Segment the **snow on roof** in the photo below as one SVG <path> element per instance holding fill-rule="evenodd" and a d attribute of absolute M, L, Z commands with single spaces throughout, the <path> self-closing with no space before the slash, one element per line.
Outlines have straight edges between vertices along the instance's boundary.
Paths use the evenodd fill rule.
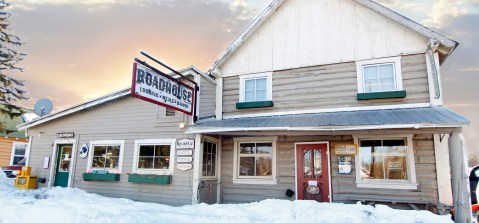
<path fill-rule="evenodd" d="M 353 0 L 355 1 L 397 22 L 423 35 L 432 39 L 436 39 L 444 46 L 449 50 L 442 61 L 456 49 L 459 43 L 443 35 L 420 24 L 388 8 L 376 2 L 369 0 Z M 273 0 L 259 16 L 240 34 L 220 56 L 208 70 L 207 73 L 211 73 L 215 75 L 217 69 L 233 55 L 249 38 L 262 24 L 267 21 L 286 0 Z"/>
<path fill-rule="evenodd" d="M 40 117 L 34 113 L 26 113 L 22 115 L 22 117 L 24 121 L 25 122 L 29 122 L 36 118 Z"/>

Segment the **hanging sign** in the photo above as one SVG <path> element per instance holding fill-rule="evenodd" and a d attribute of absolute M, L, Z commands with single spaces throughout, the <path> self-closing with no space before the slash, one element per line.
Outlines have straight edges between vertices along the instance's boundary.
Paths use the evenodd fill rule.
<path fill-rule="evenodd" d="M 192 156 L 193 152 L 193 151 L 189 149 L 187 150 L 177 150 L 177 155 L 182 156 Z"/>
<path fill-rule="evenodd" d="M 182 112 L 188 115 L 192 115 L 193 113 L 195 96 L 195 92 L 193 88 L 166 74 L 146 64 L 141 64 L 136 61 L 133 65 L 133 75 L 131 91 L 132 96 L 158 105 Z"/>
<path fill-rule="evenodd" d="M 178 163 L 177 165 L 177 169 L 180 170 L 184 171 L 189 170 L 191 170 L 193 167 L 191 163 Z"/>
<path fill-rule="evenodd" d="M 177 157 L 177 163 L 191 163 L 193 160 L 193 158 L 189 156 L 190 157 Z"/>
<path fill-rule="evenodd" d="M 357 153 L 357 145 L 355 144 L 336 144 L 335 147 L 335 155 L 340 156 L 355 156 Z"/>
<path fill-rule="evenodd" d="M 180 139 L 176 141 L 176 149 L 193 149 L 194 147 L 195 141 L 192 139 Z"/>

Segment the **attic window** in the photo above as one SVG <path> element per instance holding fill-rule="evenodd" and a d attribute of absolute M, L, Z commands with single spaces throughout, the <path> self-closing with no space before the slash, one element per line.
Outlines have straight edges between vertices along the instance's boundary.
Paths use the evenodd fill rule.
<path fill-rule="evenodd" d="M 167 108 L 166 109 L 166 116 L 175 116 L 175 110 Z"/>

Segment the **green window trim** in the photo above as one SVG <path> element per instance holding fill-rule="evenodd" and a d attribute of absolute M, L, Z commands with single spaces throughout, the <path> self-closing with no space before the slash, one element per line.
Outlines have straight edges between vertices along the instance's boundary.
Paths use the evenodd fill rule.
<path fill-rule="evenodd" d="M 397 91 L 381 92 L 363 93 L 358 93 L 357 96 L 357 100 L 366 100 L 379 99 L 398 98 L 405 98 L 406 96 L 406 91 L 402 90 L 403 91 Z"/>
<path fill-rule="evenodd" d="M 172 178 L 172 176 L 170 175 L 156 175 L 136 174 L 128 174 L 128 182 L 135 183 L 155 184 L 171 184 Z"/>
<path fill-rule="evenodd" d="M 237 102 L 236 104 L 236 108 L 239 109 L 257 108 L 269 107 L 273 107 L 273 101 L 255 101 L 253 102 Z"/>
<path fill-rule="evenodd" d="M 87 173 L 83 173 L 83 180 L 86 181 L 119 181 L 120 179 L 120 174 L 99 174 Z"/>

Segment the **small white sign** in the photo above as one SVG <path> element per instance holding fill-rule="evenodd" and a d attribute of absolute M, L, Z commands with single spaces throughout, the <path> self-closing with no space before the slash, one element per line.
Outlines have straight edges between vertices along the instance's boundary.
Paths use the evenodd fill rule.
<path fill-rule="evenodd" d="M 177 157 L 177 162 L 180 163 L 191 163 L 193 159 L 192 157 Z"/>
<path fill-rule="evenodd" d="M 49 163 L 50 157 L 44 157 L 44 161 L 43 166 L 44 169 L 48 169 L 49 167 Z"/>
<path fill-rule="evenodd" d="M 177 169 L 180 170 L 184 171 L 191 170 L 193 168 L 192 164 L 188 163 L 180 163 L 178 164 L 177 165 Z"/>
<path fill-rule="evenodd" d="M 193 149 L 194 147 L 195 141 L 192 139 L 181 139 L 176 141 L 176 149 Z"/>
<path fill-rule="evenodd" d="M 177 155 L 182 156 L 191 156 L 193 153 L 193 151 L 191 150 L 177 150 Z"/>
<path fill-rule="evenodd" d="M 316 180 L 309 180 L 308 183 L 309 186 L 317 186 L 318 184 Z"/>

